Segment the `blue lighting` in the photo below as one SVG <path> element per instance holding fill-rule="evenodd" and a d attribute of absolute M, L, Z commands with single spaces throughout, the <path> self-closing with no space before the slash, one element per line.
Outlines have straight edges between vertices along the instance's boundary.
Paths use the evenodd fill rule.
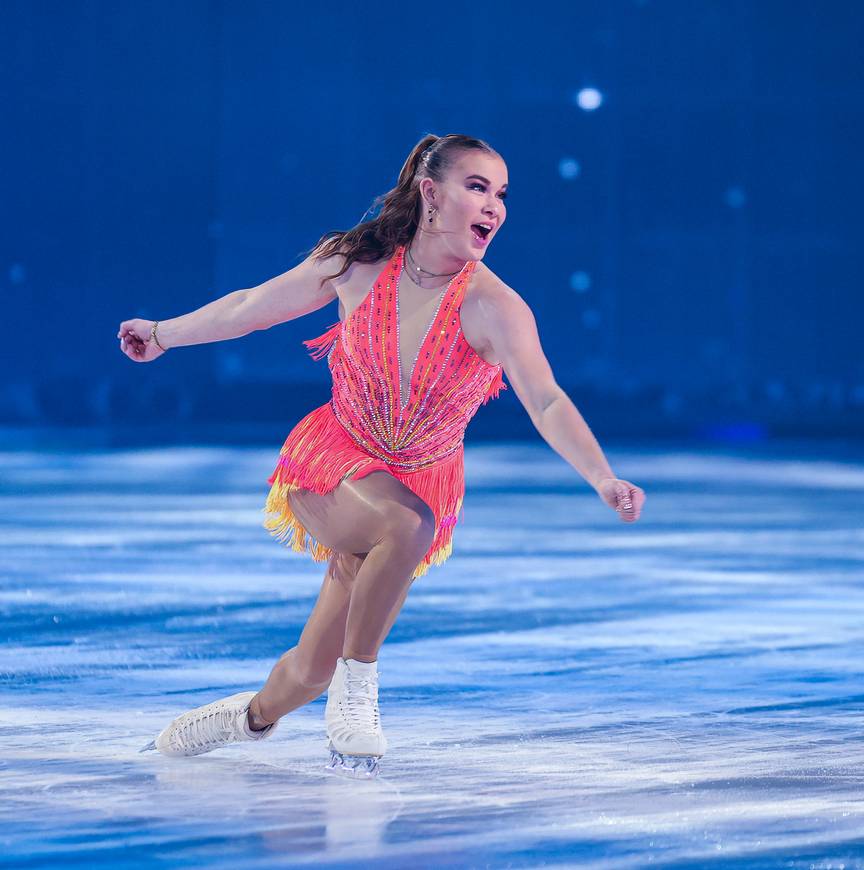
<path fill-rule="evenodd" d="M 738 186 L 731 186 L 725 191 L 724 198 L 727 205 L 733 208 L 740 208 L 746 204 L 747 198 L 746 193 L 742 187 Z"/>
<path fill-rule="evenodd" d="M 603 96 L 596 88 L 590 87 L 579 89 L 575 96 L 575 102 L 580 108 L 586 111 L 592 111 L 598 108 L 603 103 Z"/>
<path fill-rule="evenodd" d="M 575 271 L 570 277 L 570 288 L 576 292 L 584 293 L 591 287 L 591 279 L 589 274 L 584 271 Z"/>
<path fill-rule="evenodd" d="M 696 427 L 696 434 L 701 438 L 713 441 L 733 443 L 739 443 L 760 442 L 766 440 L 769 434 L 767 427 L 762 422 L 746 420 L 715 422 L 704 424 Z"/>
<path fill-rule="evenodd" d="M 569 158 L 562 158 L 559 162 L 559 172 L 562 178 L 569 179 L 576 178 L 580 172 L 580 165 L 575 159 L 567 157 Z"/>
<path fill-rule="evenodd" d="M 598 328 L 602 320 L 602 315 L 597 309 L 588 309 L 582 313 L 582 322 L 584 327 L 588 329 L 594 329 Z"/>

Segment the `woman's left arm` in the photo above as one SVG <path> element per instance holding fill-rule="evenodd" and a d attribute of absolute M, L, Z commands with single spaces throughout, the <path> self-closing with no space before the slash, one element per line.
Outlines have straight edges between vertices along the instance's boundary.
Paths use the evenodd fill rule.
<path fill-rule="evenodd" d="M 602 449 L 577 408 L 556 381 L 541 345 L 534 316 L 528 304 L 511 288 L 505 286 L 479 300 L 485 335 L 515 392 L 537 430 L 548 444 L 586 479 L 605 503 L 617 511 L 624 522 L 632 522 L 639 518 L 646 495 L 641 488 L 627 481 L 616 478 L 603 453 Z"/>

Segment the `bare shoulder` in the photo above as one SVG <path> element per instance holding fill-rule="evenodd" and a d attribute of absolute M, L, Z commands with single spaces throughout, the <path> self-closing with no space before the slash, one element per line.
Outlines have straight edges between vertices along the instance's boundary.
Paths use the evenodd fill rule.
<path fill-rule="evenodd" d="M 466 304 L 470 299 L 475 304 L 487 310 L 491 307 L 500 315 L 529 307 L 526 302 L 516 290 L 507 284 L 494 272 L 483 264 L 475 270 L 476 281 L 472 280 L 470 293 L 466 297 Z"/>
<path fill-rule="evenodd" d="M 474 271 L 469 289 L 464 300 L 461 313 L 462 328 L 466 339 L 482 358 L 494 365 L 500 364 L 500 355 L 493 350 L 496 336 L 502 324 L 508 323 L 517 329 L 520 322 L 533 322 L 533 316 L 528 305 L 518 292 L 508 285 L 482 262 Z"/>
<path fill-rule="evenodd" d="M 317 245 L 308 255 L 301 265 L 310 273 L 325 282 L 334 295 L 338 284 L 344 279 L 344 275 L 336 279 L 330 277 L 342 270 L 346 260 L 346 256 L 340 248 L 326 256 L 321 256 L 323 245 Z"/>
<path fill-rule="evenodd" d="M 336 298 L 339 302 L 339 318 L 344 318 L 345 312 L 353 309 L 362 299 L 362 287 L 373 280 L 368 276 L 374 273 L 375 265 L 355 260 L 351 261 L 344 249 L 340 247 L 325 256 L 320 255 L 322 245 L 311 252 L 304 264 L 322 284 L 331 299 Z"/>

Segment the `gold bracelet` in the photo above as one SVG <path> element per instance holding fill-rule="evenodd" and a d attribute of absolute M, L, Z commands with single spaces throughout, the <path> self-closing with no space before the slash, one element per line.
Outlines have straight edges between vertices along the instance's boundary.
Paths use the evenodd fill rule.
<path fill-rule="evenodd" d="M 156 335 L 156 330 L 158 325 L 158 321 L 154 321 L 152 325 L 150 334 L 151 338 L 155 341 L 156 344 L 164 353 L 167 349 L 161 346 Z"/>

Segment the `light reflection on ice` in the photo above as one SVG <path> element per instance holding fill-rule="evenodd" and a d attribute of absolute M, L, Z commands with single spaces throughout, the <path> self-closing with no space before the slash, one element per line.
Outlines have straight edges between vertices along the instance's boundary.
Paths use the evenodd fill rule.
<path fill-rule="evenodd" d="M 323 698 L 287 716 L 274 740 L 180 761 L 137 752 L 173 716 L 194 705 L 260 684 L 280 653 L 295 643 L 317 593 L 324 566 L 283 549 L 259 524 L 274 451 L 213 448 L 0 454 L 0 616 L 5 644 L 0 648 L 0 832 L 5 858 L 34 866 L 135 866 L 159 856 L 162 866 L 276 867 L 348 860 L 382 866 L 505 866 L 530 856 L 534 866 L 627 867 L 732 859 L 747 867 L 775 866 L 797 855 L 814 866 L 864 866 L 860 857 L 864 622 L 864 535 L 859 518 L 864 467 L 824 458 L 762 459 L 686 451 L 608 451 L 614 468 L 650 493 L 642 522 L 623 525 L 572 470 L 545 448 L 503 446 L 468 449 L 465 523 L 457 529 L 452 560 L 417 581 L 381 655 L 381 710 L 390 745 L 378 783 L 351 783 L 324 775 Z M 133 471 L 147 486 L 128 490 Z"/>

